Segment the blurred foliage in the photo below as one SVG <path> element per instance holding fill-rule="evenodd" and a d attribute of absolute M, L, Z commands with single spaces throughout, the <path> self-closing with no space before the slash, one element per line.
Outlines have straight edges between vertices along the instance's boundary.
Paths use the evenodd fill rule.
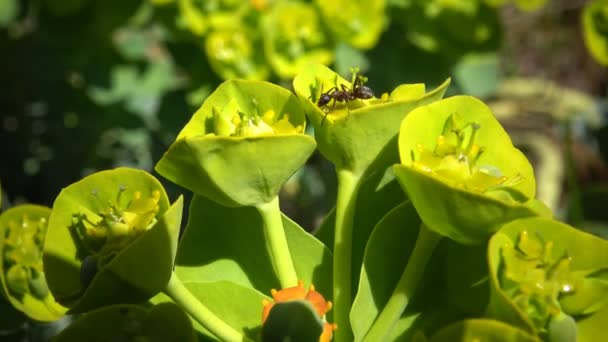
<path fill-rule="evenodd" d="M 597 61 L 603 65 L 608 65 L 608 1 L 604 0 L 597 0 L 587 3 L 582 13 L 582 20 L 585 42 L 592 55 Z"/>
<path fill-rule="evenodd" d="M 608 218 L 601 204 L 608 198 L 606 159 L 608 155 L 608 128 L 604 125 L 606 85 L 606 71 L 596 64 L 608 65 L 608 2 L 604 0 L 381 0 L 359 1 L 337 0 L 124 0 L 0 0 L 0 146 L 4 147 L 0 162 L 4 206 L 25 201 L 50 206 L 61 188 L 94 171 L 121 166 L 131 166 L 150 171 L 197 108 L 222 80 L 236 77 L 269 80 L 287 87 L 291 77 L 311 62 L 329 64 L 345 77 L 352 66 L 359 66 L 369 79 L 368 85 L 378 94 L 403 83 L 425 83 L 431 87 L 452 76 L 451 93 L 464 93 L 490 99 L 491 107 L 513 136 L 535 161 L 541 197 L 562 215 L 579 202 L 585 222 L 581 225 L 598 235 L 607 236 Z M 335 195 L 335 180 L 330 165 L 317 154 L 284 186 L 281 207 L 309 230 L 317 226 Z M 1 305 L 3 331 L 23 332 L 23 317 L 14 318 Z M 175 185 L 165 183 L 171 199 L 181 192 Z M 580 184 L 566 180 L 572 171 Z M 572 138 L 571 151 L 566 150 L 567 136 Z M 584 91 L 562 86 L 564 82 Z M 563 165 L 571 159 L 569 171 Z"/>

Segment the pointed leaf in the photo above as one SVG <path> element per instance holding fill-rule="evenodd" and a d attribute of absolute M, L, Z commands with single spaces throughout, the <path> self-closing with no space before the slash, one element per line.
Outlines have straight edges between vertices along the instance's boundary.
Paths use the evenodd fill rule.
<path fill-rule="evenodd" d="M 193 281 L 204 282 L 226 280 L 243 286 L 252 287 L 267 294 L 273 288 L 281 288 L 274 274 L 269 256 L 266 249 L 261 216 L 253 207 L 232 208 L 224 207 L 202 196 L 195 196 L 191 202 L 189 220 L 179 248 L 176 272 L 184 282 Z M 307 286 L 313 284 L 321 293 L 331 293 L 331 253 L 323 244 L 284 215 L 283 224 L 297 275 Z"/>

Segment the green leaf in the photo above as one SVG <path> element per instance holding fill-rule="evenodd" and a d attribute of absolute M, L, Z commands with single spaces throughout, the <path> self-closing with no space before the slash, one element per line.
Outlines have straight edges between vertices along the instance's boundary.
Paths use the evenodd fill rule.
<path fill-rule="evenodd" d="M 194 192 L 210 198 L 226 206 L 243 206 L 267 203 L 275 197 L 282 186 L 308 158 L 314 150 L 316 144 L 312 138 L 301 133 L 305 126 L 305 115 L 296 97 L 287 90 L 267 82 L 234 80 L 224 82 L 207 99 L 180 133 L 176 140 L 155 167 L 158 172 L 173 182 Z M 275 133 L 268 133 L 240 136 L 233 126 L 236 119 L 246 122 L 250 120 L 260 120 L 260 124 Z M 259 118 L 265 116 L 273 117 L 267 122 Z M 239 115 L 246 115 L 242 120 Z"/>
<path fill-rule="evenodd" d="M 142 306 L 130 305 L 114 305 L 98 309 L 88 313 L 79 318 L 57 336 L 53 341 L 64 342 L 89 340 L 96 341 L 129 341 L 141 339 L 149 342 L 174 341 L 195 342 L 197 339 L 188 315 L 174 303 L 161 303 L 149 309 Z"/>
<path fill-rule="evenodd" d="M 355 340 L 361 340 L 365 335 L 390 297 L 406 265 L 414 245 L 421 221 L 410 202 L 406 202 L 397 206 L 386 214 L 376 225 L 369 238 L 365 251 L 357 293 L 352 306 L 350 314 L 351 325 L 353 329 Z"/>
<path fill-rule="evenodd" d="M 262 341 L 266 342 L 277 341 L 318 341 L 323 329 L 324 324 L 323 320 L 319 318 L 315 310 L 309 302 L 304 300 L 292 300 L 287 302 L 275 303 L 262 329 Z"/>
<path fill-rule="evenodd" d="M 596 0 L 587 3 L 581 13 L 581 17 L 584 40 L 588 50 L 596 61 L 604 66 L 608 65 L 608 1 L 604 0 Z"/>
<path fill-rule="evenodd" d="M 450 241 L 447 245 L 445 264 L 445 285 L 448 302 L 469 315 L 473 317 L 479 317 L 483 316 L 489 300 L 490 289 L 486 257 L 487 253 L 487 245 L 483 244 L 475 246 L 463 245 Z"/>
<path fill-rule="evenodd" d="M 601 341 L 608 339 L 608 331 L 603 328 L 608 320 L 608 305 L 605 305 L 603 308 L 592 315 L 580 318 L 577 322 L 578 334 L 578 341 L 582 342 L 586 342 Z"/>
<path fill-rule="evenodd" d="M 411 110 L 421 105 L 433 102 L 441 98 L 449 84 L 449 79 L 437 88 L 420 97 L 403 101 L 398 101 L 371 99 L 366 103 L 359 100 L 349 102 L 348 106 L 358 106 L 352 110 L 345 106 L 337 107 L 330 113 L 326 113 L 318 107 L 315 100 L 319 97 L 321 90 L 327 91 L 336 85 L 344 85 L 351 89 L 352 85 L 327 68 L 321 65 L 312 65 L 296 76 L 293 83 L 296 93 L 305 107 L 306 112 L 315 129 L 315 138 L 317 142 L 319 151 L 339 169 L 351 170 L 355 175 L 362 175 L 372 163 L 382 164 L 383 159 L 392 157 L 386 154 L 385 149 L 390 150 L 395 138 L 399 123 Z"/>
<path fill-rule="evenodd" d="M 144 171 L 125 168 L 120 168 L 93 174 L 65 188 L 56 199 L 50 216 L 47 237 L 44 248 L 44 268 L 50 290 L 59 302 L 71 308 L 71 312 L 87 311 L 103 305 L 119 303 L 135 303 L 145 301 L 165 287 L 171 275 L 176 252 L 183 202 L 181 196 L 170 208 L 167 196 L 160 182 Z M 114 256 L 103 263 L 85 264 L 84 260 L 107 257 L 91 249 L 87 239 L 82 239 L 77 231 L 75 223 L 76 216 L 84 215 L 93 222 L 101 221 L 100 213 L 107 209 L 107 203 L 115 202 L 118 207 L 120 198 L 133 199 L 139 190 L 142 199 L 146 199 L 158 192 L 160 196 L 158 202 L 158 212 L 153 223 L 132 240 L 113 252 Z M 92 272 L 94 276 L 89 284 L 83 283 L 81 276 L 88 271 L 88 265 L 99 269 Z"/>
<path fill-rule="evenodd" d="M 252 287 L 263 293 L 270 293 L 271 288 L 280 288 L 278 280 L 275 276 L 269 256 L 267 252 L 261 217 L 254 207 L 227 208 L 201 196 L 195 196 L 191 202 L 189 219 L 178 252 L 176 272 L 183 282 L 208 282 L 226 280 L 247 287 Z M 319 241 L 288 218 L 283 215 L 283 225 L 297 276 L 307 285 L 314 284 L 318 291 L 326 295 L 331 293 L 331 267 L 332 259 L 331 252 Z"/>
<path fill-rule="evenodd" d="M 505 342 L 534 342 L 540 340 L 522 330 L 499 321 L 484 319 L 469 319 L 452 324 L 440 330 L 429 339 L 429 342 L 456 341 L 482 341 Z"/>
<path fill-rule="evenodd" d="M 487 310 L 488 315 L 535 333 L 543 327 L 537 327 L 532 320 L 537 316 L 529 316 L 517 305 L 509 294 L 518 289 L 520 285 L 516 283 L 512 284 L 505 280 L 501 281 L 500 271 L 505 269 L 505 253 L 514 248 L 522 248 L 523 232 L 533 241 L 540 241 L 544 249 L 551 248 L 544 252 L 555 260 L 565 255 L 571 260 L 569 264 L 569 273 L 559 274 L 560 278 L 547 278 L 545 288 L 549 287 L 552 281 L 567 281 L 572 289 L 569 293 L 562 294 L 557 298 L 564 313 L 573 312 L 580 336 L 593 336 L 593 331 L 602 330 L 600 320 L 594 318 L 595 315 L 604 316 L 607 307 L 605 299 L 608 295 L 608 288 L 604 286 L 589 286 L 590 283 L 602 281 L 602 275 L 608 267 L 608 241 L 583 232 L 560 222 L 544 218 L 527 218 L 517 220 L 505 225 L 491 238 L 488 249 L 488 261 L 490 270 L 491 290 L 490 303 Z M 590 312 L 580 307 L 583 302 L 595 308 Z M 576 314 L 583 312 L 588 315 L 582 316 Z M 542 310 L 544 306 L 539 306 L 538 310 Z M 508 291 L 503 287 L 510 286 Z M 576 297 L 582 300 L 577 303 Z M 531 315 L 535 312 L 531 309 Z M 598 302 L 603 304 L 598 306 Z"/>
<path fill-rule="evenodd" d="M 211 311 L 232 327 L 253 340 L 259 340 L 262 323 L 263 300 L 272 300 L 260 292 L 248 286 L 244 286 L 228 281 L 214 281 L 210 282 L 202 281 L 184 281 L 184 284 L 193 295 Z M 212 337 L 215 341 L 215 337 L 212 335 L 196 321 L 192 320 L 194 327 L 197 331 L 205 336 Z M 151 299 L 151 302 L 156 303 L 171 301 L 172 300 L 162 294 Z"/>
<path fill-rule="evenodd" d="M 25 204 L 11 208 L 0 215 L 0 293 L 5 296 L 13 307 L 22 312 L 30 318 L 37 321 L 53 321 L 61 317 L 65 313 L 66 309 L 57 303 L 49 292 L 42 270 L 42 249 L 47 228 L 48 219 L 51 212 L 50 208 L 36 205 Z"/>

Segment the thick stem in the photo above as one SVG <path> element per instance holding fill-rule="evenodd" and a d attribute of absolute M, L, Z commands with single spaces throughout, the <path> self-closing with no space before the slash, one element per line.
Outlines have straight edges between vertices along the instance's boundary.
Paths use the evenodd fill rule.
<path fill-rule="evenodd" d="M 298 279 L 291 256 L 288 245 L 282 221 L 281 212 L 279 206 L 279 200 L 277 196 L 274 199 L 267 203 L 256 205 L 256 208 L 261 215 L 264 223 L 264 232 L 267 249 L 270 254 L 271 260 L 276 274 L 279 279 L 282 288 L 292 287 L 297 285 Z"/>
<path fill-rule="evenodd" d="M 441 236 L 427 228 L 424 224 L 421 224 L 415 246 L 410 256 L 407 264 L 391 296 L 366 335 L 363 341 L 387 341 L 388 335 L 405 310 L 419 283 L 425 271 L 427 263 L 430 259 L 437 244 L 441 238 Z"/>
<path fill-rule="evenodd" d="M 338 188 L 337 201 L 335 213 L 336 217 L 333 259 L 333 302 L 334 320 L 338 327 L 334 335 L 334 341 L 338 342 L 345 341 L 352 341 L 353 337 L 350 325 L 349 315 L 352 302 L 351 284 L 352 276 L 352 251 L 353 225 L 359 179 L 351 172 L 347 170 L 338 170 L 337 174 L 338 182 Z"/>
<path fill-rule="evenodd" d="M 211 311 L 192 294 L 177 277 L 173 272 L 167 286 L 163 292 L 167 295 L 179 306 L 199 323 L 222 341 L 233 341 L 237 342 L 244 341 L 251 341 L 249 339 L 233 328 Z"/>

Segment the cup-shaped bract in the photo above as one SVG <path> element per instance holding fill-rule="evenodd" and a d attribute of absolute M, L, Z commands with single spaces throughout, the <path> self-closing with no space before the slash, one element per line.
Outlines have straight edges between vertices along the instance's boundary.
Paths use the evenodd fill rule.
<path fill-rule="evenodd" d="M 62 190 L 54 203 L 48 226 L 43 255 L 44 269 L 49 288 L 59 303 L 70 308 L 70 312 L 83 312 L 105 305 L 123 303 L 136 303 L 147 300 L 165 288 L 172 273 L 181 221 L 183 202 L 181 197 L 171 205 L 163 187 L 156 178 L 144 171 L 127 168 L 118 168 L 92 174 Z"/>
<path fill-rule="evenodd" d="M 449 84 L 449 80 L 430 92 L 425 92 L 424 84 L 401 85 L 390 94 L 379 98 L 356 98 L 345 101 L 336 101 L 332 100 L 319 106 L 319 100 L 323 94 L 331 93 L 333 90 L 355 92 L 354 86 L 365 86 L 365 78 L 353 70 L 353 76 L 350 82 L 345 80 L 330 69 L 322 65 L 311 65 L 296 76 L 293 82 L 294 89 L 304 107 L 309 118 L 315 129 L 315 137 L 320 152 L 340 169 L 346 169 L 361 174 L 374 162 L 382 158 L 381 154 L 388 150 L 396 137 L 402 119 L 413 109 L 421 105 L 440 100 Z"/>
<path fill-rule="evenodd" d="M 225 206 L 232 207 L 255 205 L 269 202 L 277 196 L 281 187 L 297 169 L 303 165 L 314 150 L 316 145 L 314 139 L 304 134 L 306 117 L 297 98 L 287 90 L 267 82 L 257 81 L 231 80 L 223 83 L 207 98 L 200 109 L 196 112 L 158 163 L 155 168 L 160 174 L 179 185 Z"/>
<path fill-rule="evenodd" d="M 531 165 L 522 152 L 515 148 L 507 134 L 484 103 L 470 96 L 454 96 L 413 110 L 402 122 L 399 135 L 399 151 L 401 164 L 394 166 L 395 174 L 427 227 L 441 235 L 464 244 L 479 243 L 486 239 L 504 223 L 520 217 L 537 215 L 541 205 L 533 199 L 535 194 L 535 179 Z"/>
<path fill-rule="evenodd" d="M 546 218 L 534 217 L 516 220 L 503 226 L 490 240 L 488 247 L 488 259 L 491 294 L 487 312 L 489 316 L 508 322 L 551 341 L 580 341 L 605 340 L 608 335 L 603 333 L 608 305 L 608 241 L 586 233 L 560 222 Z"/>
<path fill-rule="evenodd" d="M 306 65 L 311 63 L 330 64 L 333 59 L 333 53 L 329 38 L 325 34 L 318 13 L 312 5 L 300 2 L 278 2 L 264 18 L 263 22 L 264 38 L 264 49 L 269 62 L 277 74 L 283 78 L 293 77 Z"/>
<path fill-rule="evenodd" d="M 0 291 L 16 309 L 21 311 L 31 318 L 38 321 L 53 321 L 62 316 L 66 310 L 56 302 L 48 289 L 44 273 L 42 259 L 42 251 L 51 209 L 46 207 L 26 204 L 14 207 L 0 215 Z"/>

